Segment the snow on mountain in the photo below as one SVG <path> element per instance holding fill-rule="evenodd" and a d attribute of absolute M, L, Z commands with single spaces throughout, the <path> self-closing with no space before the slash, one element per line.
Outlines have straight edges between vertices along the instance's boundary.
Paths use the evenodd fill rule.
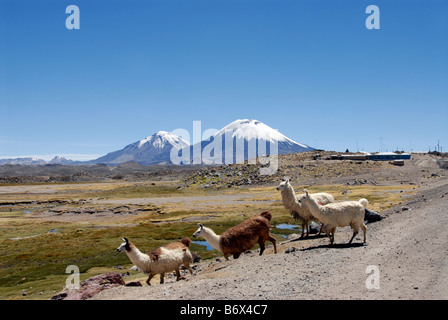
<path fill-rule="evenodd" d="M 259 121 L 250 119 L 238 119 L 221 129 L 208 139 L 196 144 L 190 148 L 191 158 L 193 163 L 214 163 L 218 162 L 225 163 L 233 163 L 253 158 L 257 156 L 276 154 L 285 154 L 315 150 L 304 144 L 295 141 L 287 137 L 276 130 Z M 201 150 L 201 154 L 198 154 L 198 150 Z"/>
<path fill-rule="evenodd" d="M 4 159 L 0 159 L 0 165 L 8 164 L 15 165 L 42 165 L 47 163 L 46 161 L 42 159 L 38 159 L 33 157 L 25 157 L 23 158 L 14 158 Z"/>
<path fill-rule="evenodd" d="M 60 156 L 55 156 L 54 158 L 49 161 L 46 161 L 46 160 L 33 157 L 14 158 L 6 159 L 0 159 L 0 165 L 6 164 L 17 165 L 37 165 L 56 164 L 60 164 L 64 165 L 71 164 L 75 164 L 76 162 L 77 161 L 70 160 Z"/>
<path fill-rule="evenodd" d="M 146 138 L 131 144 L 120 150 L 115 151 L 108 154 L 95 160 L 89 161 L 92 164 L 100 163 L 113 164 L 118 164 L 130 161 L 134 161 L 144 165 L 165 162 L 169 162 L 171 149 L 174 147 L 181 149 L 190 145 L 190 143 L 175 135 L 169 132 L 163 131 L 159 131 Z"/>
<path fill-rule="evenodd" d="M 248 141 L 252 139 L 255 139 L 267 141 L 273 143 L 276 141 L 281 142 L 285 142 L 292 145 L 296 145 L 301 148 L 313 150 L 309 146 L 297 142 L 289 138 L 282 134 L 278 131 L 273 129 L 260 121 L 248 119 L 238 119 L 223 128 L 216 133 L 214 137 L 222 136 L 230 132 L 232 133 L 232 138 L 239 139 L 244 139 Z"/>

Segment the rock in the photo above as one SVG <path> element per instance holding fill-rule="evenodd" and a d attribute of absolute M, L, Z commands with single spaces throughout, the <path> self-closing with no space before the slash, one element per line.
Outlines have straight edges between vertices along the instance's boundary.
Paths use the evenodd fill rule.
<path fill-rule="evenodd" d="M 403 211 L 411 210 L 409 208 L 409 207 L 404 206 L 400 209 Z"/>
<path fill-rule="evenodd" d="M 299 234 L 293 233 L 287 236 L 287 240 L 292 240 L 300 238 L 302 236 Z"/>
<path fill-rule="evenodd" d="M 53 296 L 51 299 L 52 300 L 61 300 L 65 299 L 68 295 L 68 292 L 62 292 L 58 294 Z"/>
<path fill-rule="evenodd" d="M 286 254 L 291 253 L 299 250 L 295 247 L 290 247 L 286 249 L 285 252 Z"/>
<path fill-rule="evenodd" d="M 365 214 L 364 221 L 367 221 L 367 223 L 371 223 L 374 222 L 379 221 L 383 218 L 382 217 L 378 212 L 372 210 L 366 209 L 365 210 Z"/>
<path fill-rule="evenodd" d="M 309 227 L 310 229 L 310 234 L 318 234 L 320 230 L 320 228 L 321 226 L 317 223 L 313 221 L 314 222 L 311 222 Z"/>
<path fill-rule="evenodd" d="M 60 293 L 52 297 L 51 300 L 84 300 L 92 297 L 100 292 L 104 290 L 125 284 L 120 274 L 116 272 L 111 272 L 109 273 L 103 274 L 89 278 L 82 282 L 79 289 L 72 289 L 65 292 Z"/>

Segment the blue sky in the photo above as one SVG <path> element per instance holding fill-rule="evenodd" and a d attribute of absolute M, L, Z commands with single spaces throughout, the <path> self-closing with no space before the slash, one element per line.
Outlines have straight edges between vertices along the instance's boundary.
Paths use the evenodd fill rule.
<path fill-rule="evenodd" d="M 448 152 L 448 36 L 448 1 L 352 0 L 343 1 L 255 0 L 138 0 L 118 1 L 43 0 L 39 1 L 1 0 L 0 8 L 0 157 L 65 155 L 73 159 L 93 158 L 121 148 L 161 130 L 171 131 L 182 127 L 192 132 L 193 121 L 201 120 L 203 129 L 220 128 L 237 119 L 246 118 L 257 119 L 295 140 L 315 147 L 339 151 L 360 149 L 370 151 L 403 149 L 432 150 L 438 141 Z M 72 3 L 80 8 L 80 30 L 67 30 L 65 8 Z M 372 3 L 380 8 L 380 30 L 367 30 L 365 8 Z"/>

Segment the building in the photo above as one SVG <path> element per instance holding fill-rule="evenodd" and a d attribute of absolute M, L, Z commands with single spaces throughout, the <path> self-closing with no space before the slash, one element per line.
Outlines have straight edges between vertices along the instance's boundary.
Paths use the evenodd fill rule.
<path fill-rule="evenodd" d="M 384 152 L 380 152 L 378 153 L 372 154 L 368 156 L 369 160 L 380 161 L 403 160 L 410 160 L 411 158 L 411 154 L 409 153 L 404 153 Z"/>

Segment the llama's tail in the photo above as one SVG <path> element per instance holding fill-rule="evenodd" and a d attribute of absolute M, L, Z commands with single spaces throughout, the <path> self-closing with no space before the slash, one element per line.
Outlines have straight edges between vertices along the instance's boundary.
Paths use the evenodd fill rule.
<path fill-rule="evenodd" d="M 358 201 L 358 202 L 363 205 L 364 208 L 367 208 L 368 204 L 368 200 L 364 198 L 363 198 Z"/>
<path fill-rule="evenodd" d="M 185 245 L 185 246 L 189 247 L 192 242 L 190 238 L 189 237 L 185 237 L 183 238 L 179 241 Z"/>
<path fill-rule="evenodd" d="M 265 211 L 263 212 L 259 215 L 265 218 L 270 221 L 272 217 L 272 215 L 269 211 Z"/>

